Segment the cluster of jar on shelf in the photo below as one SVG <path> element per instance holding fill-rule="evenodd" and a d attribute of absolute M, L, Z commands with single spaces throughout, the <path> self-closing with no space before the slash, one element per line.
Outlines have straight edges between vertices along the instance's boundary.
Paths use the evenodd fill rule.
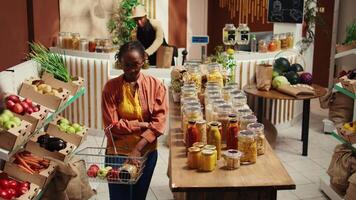
<path fill-rule="evenodd" d="M 200 85 L 193 82 L 188 82 L 183 85 L 181 98 L 182 128 L 184 135 L 184 140 L 187 148 L 188 158 L 188 168 L 197 169 L 203 171 L 212 171 L 216 168 L 217 162 L 223 156 L 226 169 L 237 169 L 242 164 L 254 164 L 257 160 L 257 156 L 265 154 L 265 146 L 264 125 L 257 122 L 257 118 L 253 114 L 247 103 L 247 96 L 239 90 L 237 83 L 228 83 L 223 87 L 219 81 L 208 81 L 203 92 L 199 90 Z M 199 95 L 204 97 L 203 99 L 198 97 Z M 223 153 L 222 154 L 222 150 L 227 150 Z"/>
<path fill-rule="evenodd" d="M 278 34 L 274 34 L 272 40 L 267 43 L 268 42 L 264 40 L 260 40 L 258 43 L 258 52 L 264 53 L 268 52 L 272 52 L 282 50 L 290 49 L 294 47 L 294 37 L 293 33 L 289 32 L 289 33 Z"/>
<path fill-rule="evenodd" d="M 110 39 L 99 39 L 89 40 L 85 38 L 81 38 L 79 33 L 61 32 L 58 34 L 57 47 L 64 49 L 79 50 L 79 51 L 92 52 L 103 53 L 101 52 L 108 53 L 112 52 L 115 50 L 112 44 Z"/>

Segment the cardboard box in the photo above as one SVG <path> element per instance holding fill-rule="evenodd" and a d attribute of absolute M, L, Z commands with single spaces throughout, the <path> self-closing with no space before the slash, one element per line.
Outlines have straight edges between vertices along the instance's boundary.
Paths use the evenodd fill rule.
<path fill-rule="evenodd" d="M 35 184 L 39 186 L 41 189 L 45 187 L 51 180 L 54 177 L 57 165 L 58 164 L 51 160 L 48 168 L 43 170 L 38 173 L 30 174 L 20 168 L 15 164 L 13 163 L 14 159 L 13 157 L 10 161 L 5 163 L 4 172 L 8 174 L 8 175 L 20 180 L 25 180 Z M 33 154 L 37 156 L 41 156 L 36 153 L 29 151 Z"/>
<path fill-rule="evenodd" d="M 44 72 L 42 76 L 42 80 L 46 81 L 45 82 L 53 87 L 58 88 L 64 88 L 70 91 L 70 95 L 74 96 L 83 85 L 84 83 L 84 79 L 81 77 L 73 77 L 71 82 L 65 82 L 54 78 L 53 74 L 48 73 Z"/>
<path fill-rule="evenodd" d="M 35 198 L 38 194 L 40 190 L 39 186 L 33 183 L 30 183 L 30 187 L 29 191 L 17 198 L 15 199 L 18 200 L 31 200 L 35 199 Z M 7 176 L 5 175 L 5 176 L 15 180 L 18 181 L 22 182 L 27 181 L 29 180 L 24 180 L 18 179 L 13 177 L 8 174 L 7 175 Z M 0 169 L 0 174 L 7 174 L 5 173 L 3 173 Z M 0 198 L 1 200 L 3 199 L 1 198 Z"/>
<path fill-rule="evenodd" d="M 87 127 L 84 127 L 83 130 L 77 133 L 73 134 L 69 134 L 62 131 L 61 131 L 57 125 L 59 120 L 63 119 L 62 117 L 58 116 L 48 125 L 48 129 L 46 131 L 48 134 L 53 136 L 61 138 L 67 142 L 71 143 L 78 147 L 82 142 L 86 140 L 88 129 Z"/>
<path fill-rule="evenodd" d="M 67 142 L 67 146 L 66 148 L 59 151 L 52 152 L 47 150 L 39 145 L 40 144 L 36 142 L 38 137 L 45 134 L 47 134 L 43 132 L 40 132 L 40 133 L 33 137 L 31 139 L 27 144 L 26 147 L 27 150 L 31 152 L 35 152 L 35 155 L 46 157 L 50 157 L 58 160 L 66 162 L 69 159 L 73 152 L 76 148 L 76 146 L 66 141 Z"/>
<path fill-rule="evenodd" d="M 34 81 L 39 79 L 31 78 L 29 79 L 24 81 L 21 86 L 20 90 L 19 95 L 23 97 L 32 99 L 33 101 L 46 107 L 53 110 L 57 110 L 64 102 L 66 102 L 69 96 L 69 91 L 67 90 L 68 89 L 52 87 L 56 89 L 57 89 L 59 93 L 55 95 L 47 94 L 42 94 L 38 92 L 37 91 L 32 84 L 33 80 Z"/>
<path fill-rule="evenodd" d="M 0 128 L 0 148 L 10 151 L 14 149 L 13 148 L 18 146 L 22 144 L 23 142 L 27 141 L 28 138 L 31 133 L 32 124 L 24 120 L 21 120 L 21 125 L 19 126 L 8 130 Z"/>

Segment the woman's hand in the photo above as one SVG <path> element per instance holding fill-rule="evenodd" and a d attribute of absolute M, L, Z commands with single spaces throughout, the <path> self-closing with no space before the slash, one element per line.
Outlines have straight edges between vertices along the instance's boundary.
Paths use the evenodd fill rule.
<path fill-rule="evenodd" d="M 147 129 L 149 127 L 149 123 L 147 122 L 139 122 L 139 127 L 143 129 Z"/>
<path fill-rule="evenodd" d="M 141 152 L 136 148 L 134 148 L 129 154 L 128 156 L 131 157 L 141 157 Z"/>

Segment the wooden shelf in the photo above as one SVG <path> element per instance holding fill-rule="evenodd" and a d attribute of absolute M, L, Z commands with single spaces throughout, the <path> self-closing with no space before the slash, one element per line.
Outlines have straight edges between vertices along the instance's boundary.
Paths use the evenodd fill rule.
<path fill-rule="evenodd" d="M 355 54 L 356 56 L 356 48 L 349 50 L 335 54 L 335 59 L 341 58 L 349 55 Z"/>

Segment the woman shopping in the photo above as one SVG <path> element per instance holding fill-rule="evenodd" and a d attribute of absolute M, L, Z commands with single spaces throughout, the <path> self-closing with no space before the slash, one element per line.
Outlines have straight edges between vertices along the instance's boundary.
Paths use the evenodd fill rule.
<path fill-rule="evenodd" d="M 109 155 L 115 154 L 114 145 L 116 150 L 117 154 L 132 157 L 148 156 L 141 177 L 134 186 L 115 184 L 109 184 L 110 199 L 126 199 L 145 200 L 157 159 L 157 138 L 164 133 L 168 108 L 166 89 L 162 82 L 153 77 L 145 75 L 139 71 L 147 59 L 144 48 L 141 43 L 137 41 L 133 41 L 122 45 L 116 56 L 123 69 L 124 74 L 108 81 L 105 86 L 102 95 L 102 113 L 105 127 L 112 125 L 111 132 L 113 136 L 113 142 L 109 138 L 106 153 Z"/>

